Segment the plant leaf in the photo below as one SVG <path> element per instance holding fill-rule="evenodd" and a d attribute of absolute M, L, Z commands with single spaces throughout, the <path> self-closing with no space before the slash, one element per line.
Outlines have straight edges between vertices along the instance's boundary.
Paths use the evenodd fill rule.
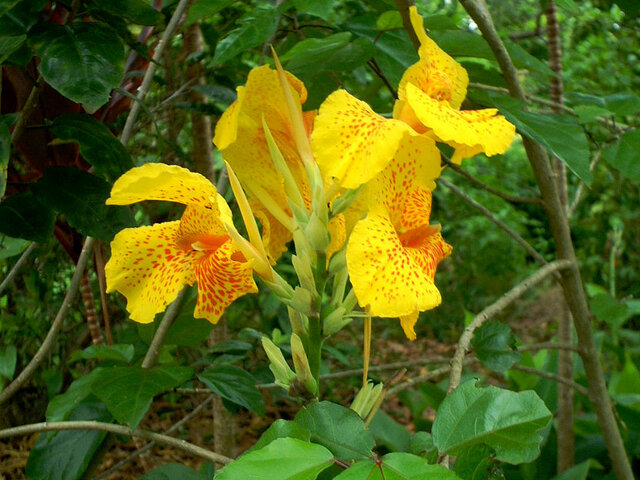
<path fill-rule="evenodd" d="M 497 459 L 508 463 L 517 464 L 531 461 L 539 455 L 540 436 L 537 432 L 548 424 L 552 414 L 534 391 L 528 391 L 517 393 L 491 386 L 484 388 L 477 387 L 475 381 L 468 381 L 460 386 L 442 402 L 437 412 L 432 431 L 433 440 L 440 453 L 456 455 L 475 445 L 486 444 L 495 451 Z"/>
<path fill-rule="evenodd" d="M 63 95 L 75 102 L 81 103 L 89 113 L 93 113 L 108 101 L 111 90 L 119 85 L 123 76 L 124 48 L 117 35 L 105 25 L 99 22 L 77 23 L 63 26 L 51 25 L 35 39 L 36 52 L 42 58 L 38 68 L 45 81 Z"/>
<path fill-rule="evenodd" d="M 335 480 L 445 480 L 459 480 L 458 476 L 443 466 L 430 464 L 423 458 L 404 452 L 394 452 L 384 456 L 380 465 L 373 461 L 369 460 L 358 462 L 337 476 L 336 475 Z"/>
<path fill-rule="evenodd" d="M 12 379 L 15 372 L 17 361 L 17 348 L 13 345 L 9 345 L 4 348 L 0 349 L 0 376 L 10 380 Z"/>
<path fill-rule="evenodd" d="M 141 480 L 209 480 L 209 477 L 185 465 L 174 463 L 169 463 L 160 466 L 154 469 L 139 479 Z"/>
<path fill-rule="evenodd" d="M 329 450 L 323 446 L 306 442 L 295 438 L 278 438 L 259 450 L 250 451 L 232 463 L 226 466 L 215 476 L 215 480 L 259 479 L 264 480 L 314 480 L 319 473 L 331 465 L 333 456 Z"/>
<path fill-rule="evenodd" d="M 325 446 L 337 457 L 344 460 L 360 459 L 372 456 L 372 449 L 376 444 L 370 431 L 366 429 L 363 420 L 353 411 L 340 405 L 325 401 L 308 405 L 299 411 L 294 420 L 299 425 L 311 432 L 311 440 Z"/>
<path fill-rule="evenodd" d="M 139 25 L 158 25 L 162 23 L 164 19 L 162 13 L 156 10 L 143 0 L 110 0 L 106 2 L 95 0 L 91 0 L 88 5 L 89 11 L 102 10 L 116 16 L 121 17 Z"/>
<path fill-rule="evenodd" d="M 95 375 L 92 387 L 92 392 L 103 401 L 109 410 L 118 421 L 129 425 L 131 429 L 135 429 L 152 403 L 154 397 L 163 392 L 179 386 L 188 380 L 193 376 L 193 369 L 189 367 L 171 366 L 158 367 L 151 369 L 144 369 L 140 367 L 118 367 L 103 368 Z"/>
<path fill-rule="evenodd" d="M 472 346 L 476 355 L 485 366 L 494 372 L 503 373 L 520 360 L 521 356 L 520 352 L 512 350 L 515 340 L 510 328 L 506 325 L 498 322 L 489 322 L 482 325 L 474 334 L 472 341 Z"/>
<path fill-rule="evenodd" d="M 618 170 L 624 176 L 636 184 L 640 184 L 640 162 L 637 161 L 640 156 L 640 129 L 636 129 L 627 132 L 619 138 L 617 142 L 604 150 L 603 155 L 607 163 Z"/>
<path fill-rule="evenodd" d="M 279 438 L 283 438 L 287 437 L 292 438 L 296 438 L 303 441 L 310 442 L 310 432 L 293 421 L 281 419 L 278 419 L 270 425 L 268 429 L 263 433 L 258 441 L 252 446 L 250 450 L 257 450 L 262 448 L 273 441 Z"/>
<path fill-rule="evenodd" d="M 41 203 L 32 192 L 24 192 L 9 197 L 0 203 L 0 233 L 4 234 L 11 237 L 35 241 L 42 243 L 47 241 L 53 233 L 55 217 L 54 212 L 49 208 Z"/>
<path fill-rule="evenodd" d="M 213 368 L 209 368 L 203 371 L 198 377 L 211 391 L 236 404 L 244 407 L 261 415 L 265 414 L 265 407 L 262 395 L 256 387 L 256 381 L 249 373 L 238 367 L 227 364 L 223 364 Z"/>

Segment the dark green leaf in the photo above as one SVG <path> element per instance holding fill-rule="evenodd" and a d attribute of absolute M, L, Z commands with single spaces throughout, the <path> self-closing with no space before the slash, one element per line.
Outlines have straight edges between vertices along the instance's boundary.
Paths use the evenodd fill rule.
<path fill-rule="evenodd" d="M 3 35 L 10 36 L 14 36 L 26 34 L 38 21 L 39 13 L 47 3 L 47 0 L 23 0 L 17 1 L 13 0 L 6 3 L 0 7 L 0 31 Z"/>
<path fill-rule="evenodd" d="M 416 432 L 412 437 L 410 443 L 410 453 L 423 457 L 431 464 L 436 464 L 438 457 L 438 453 L 437 449 L 433 444 L 433 440 L 430 433 L 420 431 L 422 432 Z"/>
<path fill-rule="evenodd" d="M 335 456 L 344 460 L 360 459 L 370 457 L 375 443 L 373 436 L 366 428 L 360 416 L 353 411 L 340 405 L 325 401 L 308 405 L 299 411 L 295 418 L 295 422 L 311 432 L 311 440 L 327 447 Z"/>
<path fill-rule="evenodd" d="M 557 5 L 561 8 L 565 10 L 569 13 L 573 15 L 579 15 L 582 13 L 580 9 L 573 0 L 554 0 Z"/>
<path fill-rule="evenodd" d="M 265 411 L 264 401 L 260 392 L 256 387 L 256 381 L 250 374 L 241 368 L 226 364 L 204 370 L 198 377 L 211 391 L 232 402 L 253 411 L 263 415 Z"/>
<path fill-rule="evenodd" d="M 640 129 L 636 129 L 627 132 L 614 144 L 606 148 L 603 153 L 604 158 L 610 165 L 619 170 L 621 174 L 635 183 L 640 185 L 640 163 L 637 158 L 640 158 Z"/>
<path fill-rule="evenodd" d="M 338 51 L 346 46 L 349 42 L 351 35 L 349 32 L 342 32 L 322 38 L 315 38 L 307 39 L 295 44 L 289 51 L 280 58 L 282 64 L 286 66 L 286 69 L 294 73 L 301 73 L 320 68 L 318 64 L 328 65 L 325 63 Z M 330 68 L 334 66 L 330 65 Z"/>
<path fill-rule="evenodd" d="M 586 480 L 588 475 L 589 470 L 591 465 L 592 460 L 587 460 L 578 464 L 556 476 L 551 480 Z"/>
<path fill-rule="evenodd" d="M 139 367 L 113 367 L 101 369 L 94 379 L 92 392 L 102 400 L 113 415 L 119 422 L 127 424 L 134 430 L 152 403 L 154 396 L 181 385 L 192 377 L 194 371 L 189 367 L 167 366 L 145 369 Z"/>
<path fill-rule="evenodd" d="M 27 38 L 25 34 L 20 35 L 11 36 L 1 35 L 0 38 L 0 64 L 4 63 L 5 60 L 22 45 Z"/>
<path fill-rule="evenodd" d="M 238 55 L 252 48 L 265 43 L 273 34 L 277 26 L 278 16 L 272 8 L 258 8 L 245 15 L 240 20 L 241 26 L 231 32 L 217 44 L 214 59 L 214 65 L 222 65 Z"/>
<path fill-rule="evenodd" d="M 408 453 L 398 452 L 388 454 L 383 457 L 381 466 L 370 460 L 359 462 L 335 477 L 335 480 L 447 480 L 459 480 L 459 477 L 446 468 L 441 466 L 428 464 L 425 459 Z"/>
<path fill-rule="evenodd" d="M 239 340 L 229 340 L 224 342 L 218 343 L 209 348 L 209 351 L 213 353 L 241 352 L 247 352 L 253 349 L 252 344 Z"/>
<path fill-rule="evenodd" d="M 607 293 L 596 294 L 589 302 L 590 310 L 597 319 L 613 327 L 620 327 L 628 318 L 628 307 L 624 304 L 618 302 L 617 300 Z"/>
<path fill-rule="evenodd" d="M 545 115 L 524 110 L 526 104 L 516 99 L 488 91 L 487 96 L 490 100 L 510 122 L 514 123 L 520 132 L 545 147 L 548 151 L 556 156 L 588 186 L 593 179 L 590 171 L 589 150 L 587 141 L 584 131 L 575 118 L 568 115 L 549 114 Z"/>
<path fill-rule="evenodd" d="M 440 453 L 456 455 L 475 445 L 486 444 L 496 452 L 496 459 L 510 463 L 517 464 L 531 461 L 539 455 L 540 436 L 537 432 L 548 424 L 552 414 L 533 390 L 517 393 L 491 386 L 484 388 L 476 387 L 476 381 L 471 380 L 461 385 L 443 401 L 437 412 L 432 431 L 433 440 Z"/>
<path fill-rule="evenodd" d="M 497 322 L 488 322 L 481 326 L 474 334 L 472 342 L 472 346 L 477 357 L 486 367 L 495 372 L 502 373 L 509 369 L 512 365 L 520 360 L 521 354 L 517 351 L 513 351 L 515 340 L 510 329 L 507 325 Z"/>
<path fill-rule="evenodd" d="M 225 105 L 229 105 L 234 102 L 237 98 L 236 92 L 229 88 L 217 85 L 199 85 L 192 88 L 201 93 L 210 99 Z"/>
<path fill-rule="evenodd" d="M 376 440 L 378 445 L 384 445 L 391 451 L 408 451 L 411 435 L 407 428 L 397 422 L 380 409 L 376 414 L 369 426 L 369 430 L 373 435 Z"/>
<path fill-rule="evenodd" d="M 280 438 L 273 441 L 263 448 L 249 452 L 225 467 L 215 476 L 215 480 L 259 479 L 264 480 L 314 480 L 319 473 L 331 465 L 333 456 L 325 447 L 293 438 Z"/>
<path fill-rule="evenodd" d="M 33 480 L 75 480 L 81 478 L 93 456 L 106 436 L 106 432 L 91 430 L 86 431 L 77 430 L 46 433 L 39 436 L 34 448 L 31 450 L 25 470 L 26 477 Z M 108 422 L 112 419 L 102 403 L 84 403 L 75 407 L 68 420 L 90 420 Z"/>
<path fill-rule="evenodd" d="M 48 422 L 57 422 L 66 420 L 73 409 L 91 395 L 92 387 L 95 378 L 99 375 L 100 367 L 92 370 L 90 374 L 81 376 L 71 384 L 65 393 L 56 396 L 49 402 L 46 413 L 46 418 Z"/>
<path fill-rule="evenodd" d="M 127 344 L 116 344 L 112 345 L 92 345 L 86 348 L 80 353 L 79 358 L 86 359 L 96 359 L 111 360 L 128 363 L 133 359 L 134 353 L 134 349 L 133 345 Z"/>
<path fill-rule="evenodd" d="M 108 182 L 113 182 L 126 171 L 133 167 L 133 162 L 128 152 L 120 142 L 106 126 L 90 116 L 79 114 L 64 114 L 54 120 L 50 128 L 51 132 L 60 140 L 77 142 L 84 159 L 94 167 L 98 175 L 103 176 Z"/>
<path fill-rule="evenodd" d="M 16 365 L 17 359 L 17 348 L 13 345 L 9 345 L 4 348 L 0 350 L 0 376 L 10 380 L 12 379 L 15 372 Z"/>
<path fill-rule="evenodd" d="M 329 20 L 334 8 L 335 0 L 325 0 L 321 1 L 315 0 L 293 0 L 294 7 L 299 13 L 303 13 L 318 17 L 328 22 Z"/>
<path fill-rule="evenodd" d="M 260 438 L 252 448 L 251 446 L 251 450 L 257 450 L 262 448 L 276 439 L 285 437 L 294 438 L 307 442 L 310 441 L 310 432 L 293 421 L 278 419 L 270 425 L 270 427 L 262 434 Z"/>
<path fill-rule="evenodd" d="M 66 97 L 83 105 L 89 113 L 93 113 L 108 101 L 111 90 L 119 85 L 123 76 L 124 48 L 117 35 L 105 25 L 98 22 L 76 24 L 61 26 L 50 25 L 48 29 L 40 34 L 36 41 L 36 50 L 41 59 L 38 69 L 46 82 Z"/>
<path fill-rule="evenodd" d="M 454 472 L 464 480 L 488 480 L 489 476 L 489 470 L 493 463 L 492 458 L 492 450 L 485 445 L 478 445 L 465 450 L 456 458 L 456 462 L 454 466 Z"/>
<path fill-rule="evenodd" d="M 32 191 L 41 203 L 45 204 L 63 214 L 69 224 L 83 234 L 109 241 L 122 229 L 134 225 L 134 220 L 129 207 L 105 205 L 105 201 L 109 197 L 111 186 L 104 180 L 96 176 L 72 167 L 54 167 L 47 170 L 41 179 L 32 186 Z"/>
<path fill-rule="evenodd" d="M 32 192 L 25 192 L 9 197 L 0 203 L 0 233 L 4 234 L 11 237 L 24 239 L 44 243 L 52 236 L 55 218 L 54 212 L 49 208 L 41 203 Z"/>
<path fill-rule="evenodd" d="M 232 4 L 234 0 L 196 0 L 189 8 L 187 15 L 185 24 L 189 25 L 199 20 L 204 19 L 213 15 Z"/>
<path fill-rule="evenodd" d="M 377 30 L 381 31 L 399 29 L 403 28 L 403 24 L 402 17 L 398 10 L 388 10 L 390 11 L 383 12 L 377 20 L 376 25 Z"/>
<path fill-rule="evenodd" d="M 6 236 L 0 235 L 0 260 L 3 259 L 12 257 L 20 254 L 32 243 L 27 240 L 13 238 Z"/>
<path fill-rule="evenodd" d="M 140 480 L 209 480 L 211 478 L 185 465 L 174 463 L 168 463 L 158 467 L 141 477 Z"/>
<path fill-rule="evenodd" d="M 640 97 L 631 93 L 621 92 L 604 97 L 604 101 L 607 109 L 613 112 L 617 115 L 622 116 L 632 115 L 640 111 Z"/>
<path fill-rule="evenodd" d="M 6 189 L 7 173 L 8 166 L 11 150 L 11 135 L 8 126 L 0 124 L 0 198 L 3 197 Z"/>
<path fill-rule="evenodd" d="M 150 6 L 149 3 L 142 0 L 110 0 L 107 2 L 96 0 L 91 0 L 88 6 L 89 11 L 102 10 L 114 15 L 122 17 L 136 24 L 143 25 L 157 25 L 163 22 L 164 17 L 161 13 Z"/>

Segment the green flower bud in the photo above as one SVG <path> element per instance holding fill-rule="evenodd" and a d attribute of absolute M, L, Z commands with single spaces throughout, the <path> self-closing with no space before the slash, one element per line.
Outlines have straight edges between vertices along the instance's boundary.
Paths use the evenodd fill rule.
<path fill-rule="evenodd" d="M 292 332 L 291 339 L 291 345 L 293 360 L 297 378 L 307 389 L 311 394 L 317 397 L 318 393 L 318 383 L 311 373 L 307 355 L 301 340 L 299 336 Z"/>
<path fill-rule="evenodd" d="M 296 378 L 296 375 L 287 363 L 280 349 L 267 337 L 263 336 L 261 340 L 264 349 L 270 361 L 269 367 L 274 376 L 276 384 L 288 390 L 292 381 Z"/>

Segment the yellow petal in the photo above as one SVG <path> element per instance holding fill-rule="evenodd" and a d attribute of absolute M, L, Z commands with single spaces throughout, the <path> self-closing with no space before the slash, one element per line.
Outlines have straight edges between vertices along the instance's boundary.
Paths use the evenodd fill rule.
<path fill-rule="evenodd" d="M 153 321 L 156 314 L 163 311 L 168 304 L 174 300 L 181 289 L 186 285 L 192 285 L 195 280 L 192 262 L 203 256 L 202 252 L 179 249 L 176 244 L 179 222 L 175 221 L 137 228 L 124 229 L 116 235 L 111 244 L 112 255 L 105 267 L 107 286 L 107 292 L 118 291 L 127 298 L 127 306 L 131 319 L 141 323 L 149 323 Z"/>
<path fill-rule="evenodd" d="M 419 311 L 415 311 L 408 315 L 402 316 L 399 318 L 404 332 L 408 339 L 412 341 L 416 340 L 416 335 L 414 327 L 417 322 L 419 315 Z"/>
<path fill-rule="evenodd" d="M 408 125 L 397 120 L 383 118 L 377 114 L 364 102 L 357 99 L 344 90 L 336 90 L 324 101 L 315 120 L 312 135 L 312 146 L 315 157 L 325 179 L 325 185 L 331 177 L 337 178 L 341 186 L 348 188 L 355 188 L 368 181 L 385 168 L 394 155 L 400 141 L 405 135 L 414 133 Z"/>
<path fill-rule="evenodd" d="M 162 200 L 195 205 L 210 206 L 217 196 L 217 192 L 215 186 L 203 176 L 178 166 L 159 163 L 148 163 L 139 167 L 134 168 L 125 173 L 114 183 L 111 194 L 105 203 L 113 205 L 125 205 L 145 200 Z"/>
<path fill-rule="evenodd" d="M 328 228 L 330 236 L 330 242 L 327 249 L 326 258 L 327 262 L 329 262 L 333 254 L 341 250 L 345 244 L 347 236 L 345 214 L 340 214 L 331 218 L 328 224 Z"/>
<path fill-rule="evenodd" d="M 403 246 L 394 227 L 388 216 L 371 213 L 365 219 L 358 222 L 350 236 L 347 247 L 347 265 L 353 288 L 359 303 L 364 308 L 368 307 L 371 315 L 383 317 L 398 317 L 433 308 L 440 304 L 441 296 L 432 279 L 423 270 L 422 265 L 416 262 L 416 256 Z"/>
<path fill-rule="evenodd" d="M 262 226 L 262 239 L 269 261 L 273 266 L 285 250 L 287 250 L 286 244 L 291 241 L 293 237 L 291 231 L 281 223 L 272 215 L 269 212 L 257 199 L 254 198 L 249 201 L 254 214 Z"/>
<path fill-rule="evenodd" d="M 424 82 L 429 83 L 429 75 L 433 76 L 434 72 L 446 76 L 451 86 L 451 92 L 449 102 L 453 108 L 458 109 L 465 97 L 468 83 L 468 75 L 466 71 L 462 66 L 446 53 L 431 39 L 426 34 L 424 29 L 422 17 L 418 14 L 416 6 L 410 7 L 410 16 L 413 27 L 420 41 L 419 55 L 422 63 L 427 63 L 420 68 L 424 71 L 432 72 L 428 75 L 423 76 Z M 418 82 L 417 87 L 423 90 L 423 84 Z M 413 71 L 410 76 L 415 79 L 415 74 Z M 430 91 L 426 89 L 423 91 Z"/>
<path fill-rule="evenodd" d="M 237 87 L 237 98 L 225 111 L 216 124 L 213 142 L 220 151 L 224 149 L 237 140 L 239 118 L 242 104 L 244 103 L 245 87 Z"/>
<path fill-rule="evenodd" d="M 251 266 L 237 251 L 230 241 L 228 241 L 214 251 L 203 257 L 194 264 L 194 271 L 198 289 L 198 297 L 194 314 L 195 318 L 204 318 L 215 324 L 228 306 L 236 299 L 248 293 L 254 293 L 258 291 L 257 287 L 253 279 Z"/>
<path fill-rule="evenodd" d="M 459 146 L 473 147 L 471 151 L 476 152 L 480 149 L 489 156 L 504 153 L 511 143 L 515 134 L 515 127 L 503 117 L 497 114 L 497 109 L 462 111 L 451 108 L 446 101 L 439 101 L 431 98 L 412 84 L 407 84 L 407 102 L 421 123 L 426 127 L 431 128 L 437 139 L 454 147 Z"/>

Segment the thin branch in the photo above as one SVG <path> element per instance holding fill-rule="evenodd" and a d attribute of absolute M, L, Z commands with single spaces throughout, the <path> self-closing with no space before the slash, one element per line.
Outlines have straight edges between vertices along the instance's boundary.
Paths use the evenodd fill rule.
<path fill-rule="evenodd" d="M 441 177 L 437 182 L 448 188 L 455 194 L 464 200 L 479 211 L 510 236 L 530 254 L 536 261 L 542 265 L 546 265 L 547 263 L 540 253 L 535 250 L 525 239 L 503 222 L 495 217 L 490 211 L 443 178 Z"/>
<path fill-rule="evenodd" d="M 533 375 L 552 380 L 559 383 L 566 385 L 570 387 L 574 390 L 588 397 L 589 395 L 588 389 L 582 386 L 571 380 L 552 373 L 547 372 L 533 368 L 528 367 L 520 365 L 513 365 L 510 369 L 521 371 Z"/>
<path fill-rule="evenodd" d="M 114 424 L 94 421 L 70 421 L 66 422 L 45 422 L 23 425 L 7 429 L 0 430 L 0 439 L 7 438 L 15 436 L 52 431 L 77 430 L 95 430 L 108 432 L 112 434 L 145 439 L 161 444 L 167 445 L 212 462 L 217 462 L 223 464 L 227 464 L 232 463 L 233 459 L 210 451 L 181 439 L 145 430 L 138 429 L 133 431 L 128 427 Z"/>
<path fill-rule="evenodd" d="M 548 342 L 544 343 L 537 343 L 533 344 L 525 345 L 518 347 L 518 351 L 535 351 L 549 349 L 564 350 L 573 351 L 577 353 L 580 351 L 578 346 L 571 344 L 564 344 L 553 342 Z"/>
<path fill-rule="evenodd" d="M 176 316 L 181 303 L 186 293 L 187 289 L 183 289 L 167 309 L 153 337 L 142 364 L 142 368 L 149 368 L 153 367 L 159 354 L 161 347 L 172 324 Z"/>
<path fill-rule="evenodd" d="M 22 266 L 24 264 L 31 253 L 35 248 L 37 244 L 33 241 L 22 254 L 18 260 L 14 265 L 0 285 L 0 293 L 10 284 L 13 279 L 17 274 Z"/>
<path fill-rule="evenodd" d="M 93 480 L 101 480 L 109 476 L 128 464 L 136 458 L 151 449 L 158 442 L 154 441 L 150 441 L 148 444 L 132 453 L 127 457 L 120 461 L 98 476 Z M 214 399 L 215 395 L 212 394 L 208 397 L 187 415 L 173 425 L 162 434 L 169 435 L 180 428 L 194 418 Z"/>
<path fill-rule="evenodd" d="M 381 79 L 385 86 L 389 91 L 394 99 L 398 99 L 398 94 L 393 86 L 386 77 L 386 76 L 379 66 L 375 59 L 371 57 L 371 59 L 367 61 L 367 64 L 376 75 Z"/>
<path fill-rule="evenodd" d="M 42 344 L 34 356 L 29 363 L 20 373 L 0 394 L 0 406 L 15 394 L 18 390 L 31 376 L 42 360 L 46 358 L 55 341 L 57 334 L 61 327 L 74 298 L 78 291 L 81 280 L 91 253 L 94 240 L 92 237 L 87 237 L 84 244 L 67 292 L 60 308 Z"/>
<path fill-rule="evenodd" d="M 396 0 L 396 6 L 402 18 L 403 22 L 403 26 L 410 38 L 416 50 L 420 49 L 420 42 L 418 37 L 412 26 L 409 11 L 410 6 L 413 2 L 406 0 Z"/>
<path fill-rule="evenodd" d="M 438 377 L 445 375 L 451 371 L 451 366 L 447 365 L 422 375 L 410 379 L 390 389 L 387 393 L 387 395 L 393 395 L 416 385 L 430 381 Z M 463 365 L 468 365 L 479 361 L 475 358 L 468 358 L 463 361 Z"/>
<path fill-rule="evenodd" d="M 190 2 L 190 0 L 180 0 L 170 20 L 154 53 L 152 62 L 150 62 L 137 95 L 137 101 L 134 102 L 128 116 L 120 139 L 122 144 L 126 145 L 130 138 L 133 131 L 133 127 L 143 101 L 151 85 L 159 60 L 162 56 L 164 50 L 174 32 L 175 28 Z"/>
<path fill-rule="evenodd" d="M 478 179 L 459 166 L 453 163 L 445 156 L 441 154 L 441 161 L 445 164 L 452 170 L 461 175 L 475 185 L 482 189 L 511 203 L 528 203 L 541 205 L 543 201 L 538 197 L 524 197 L 512 195 L 509 194 L 496 189 Z"/>
<path fill-rule="evenodd" d="M 469 349 L 474 332 L 487 321 L 502 311 L 507 307 L 515 300 L 535 285 L 542 281 L 548 276 L 559 270 L 573 267 L 574 263 L 566 260 L 557 260 L 546 265 L 517 285 L 495 302 L 478 314 L 473 320 L 464 330 L 458 343 L 457 349 L 451 362 L 450 382 L 448 392 L 450 393 L 456 389 L 460 382 L 464 358 Z"/>
<path fill-rule="evenodd" d="M 573 115 L 575 115 L 575 111 L 571 108 L 563 104 L 558 104 L 550 100 L 545 99 L 537 96 L 530 95 L 526 95 L 526 100 L 534 102 L 546 106 L 553 108 L 557 108 L 561 110 L 566 113 Z M 504 88 L 491 86 L 477 83 L 469 83 L 468 88 L 476 89 L 481 90 L 490 91 L 506 95 L 510 95 L 509 90 Z"/>
<path fill-rule="evenodd" d="M 575 212 L 579 204 L 582 199 L 582 195 L 584 191 L 585 184 L 581 181 L 578 186 L 576 190 L 574 198 L 568 210 L 568 217 L 571 218 Z M 595 154 L 590 164 L 590 171 L 593 171 L 598 162 L 601 160 L 602 150 L 598 150 Z"/>
<path fill-rule="evenodd" d="M 37 106 L 40 93 L 44 86 L 44 81 L 41 75 L 39 75 L 21 111 L 11 135 L 11 142 L 13 146 L 20 138 L 29 119 L 33 111 Z"/>

